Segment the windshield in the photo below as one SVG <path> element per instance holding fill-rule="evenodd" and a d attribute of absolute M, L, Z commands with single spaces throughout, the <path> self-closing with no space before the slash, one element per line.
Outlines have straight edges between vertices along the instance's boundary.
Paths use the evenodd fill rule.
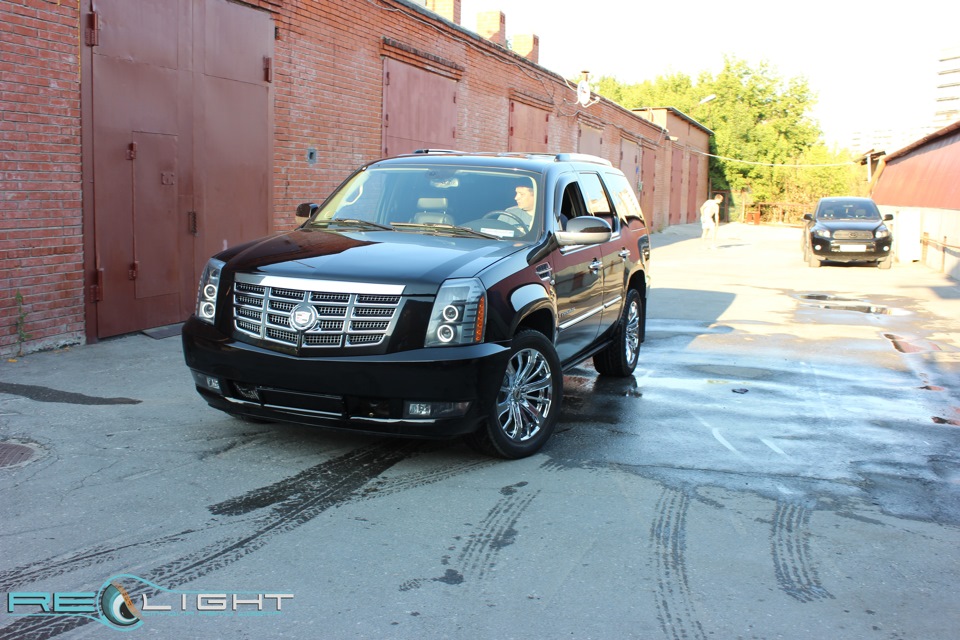
<path fill-rule="evenodd" d="M 817 219 L 822 220 L 880 220 L 880 213 L 874 203 L 870 202 L 850 202 L 836 201 L 838 202 L 825 203 L 821 204 L 817 213 Z"/>
<path fill-rule="evenodd" d="M 535 174 L 497 169 L 427 166 L 375 167 L 358 172 L 342 186 L 308 222 L 308 226 L 331 228 L 386 228 L 409 233 L 436 233 L 464 234 L 509 240 L 536 238 L 542 225 L 540 186 Z"/>

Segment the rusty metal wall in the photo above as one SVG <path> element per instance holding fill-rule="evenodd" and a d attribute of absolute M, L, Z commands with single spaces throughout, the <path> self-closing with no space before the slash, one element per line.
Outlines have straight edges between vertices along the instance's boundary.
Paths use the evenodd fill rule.
<path fill-rule="evenodd" d="M 872 197 L 878 204 L 960 210 L 960 128 L 958 124 L 947 128 L 946 133 L 903 153 L 890 156 L 873 190 Z"/>

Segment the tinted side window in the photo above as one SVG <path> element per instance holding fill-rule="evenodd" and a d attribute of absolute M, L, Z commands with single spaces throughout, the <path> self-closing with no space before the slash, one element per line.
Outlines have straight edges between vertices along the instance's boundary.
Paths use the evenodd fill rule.
<path fill-rule="evenodd" d="M 583 189 L 589 214 L 605 219 L 610 225 L 615 232 L 619 230 L 619 221 L 613 214 L 613 209 L 601 182 L 599 175 L 592 173 L 579 173 L 579 180 Z"/>
<path fill-rule="evenodd" d="M 587 214 L 584 209 L 582 193 L 577 182 L 572 182 L 564 188 L 560 201 L 560 209 L 558 213 L 558 221 L 560 229 L 565 229 L 567 220 Z"/>
<path fill-rule="evenodd" d="M 604 180 L 613 199 L 616 210 L 621 217 L 625 219 L 634 218 L 638 219 L 645 224 L 643 214 L 634 192 L 625 176 L 617 174 L 604 174 Z"/>

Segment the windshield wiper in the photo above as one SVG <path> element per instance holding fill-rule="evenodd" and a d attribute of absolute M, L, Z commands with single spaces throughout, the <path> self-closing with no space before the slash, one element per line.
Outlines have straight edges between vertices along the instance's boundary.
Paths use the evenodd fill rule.
<path fill-rule="evenodd" d="M 368 221 L 356 219 L 327 219 L 323 220 L 315 220 L 310 226 L 329 226 L 331 225 L 357 227 L 370 229 L 387 230 L 392 230 L 391 227 Z"/>
<path fill-rule="evenodd" d="M 439 232 L 490 239 L 502 239 L 497 236 L 465 227 L 439 223 L 392 223 L 393 229 L 421 229 L 433 232 Z"/>

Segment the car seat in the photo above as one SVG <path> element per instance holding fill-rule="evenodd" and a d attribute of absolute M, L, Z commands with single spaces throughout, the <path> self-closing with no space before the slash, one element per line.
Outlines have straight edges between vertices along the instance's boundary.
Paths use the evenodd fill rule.
<path fill-rule="evenodd" d="M 418 212 L 413 216 L 412 222 L 420 224 L 454 224 L 454 220 L 447 212 L 448 203 L 447 198 L 441 197 L 423 197 L 418 199 L 417 205 Z"/>

